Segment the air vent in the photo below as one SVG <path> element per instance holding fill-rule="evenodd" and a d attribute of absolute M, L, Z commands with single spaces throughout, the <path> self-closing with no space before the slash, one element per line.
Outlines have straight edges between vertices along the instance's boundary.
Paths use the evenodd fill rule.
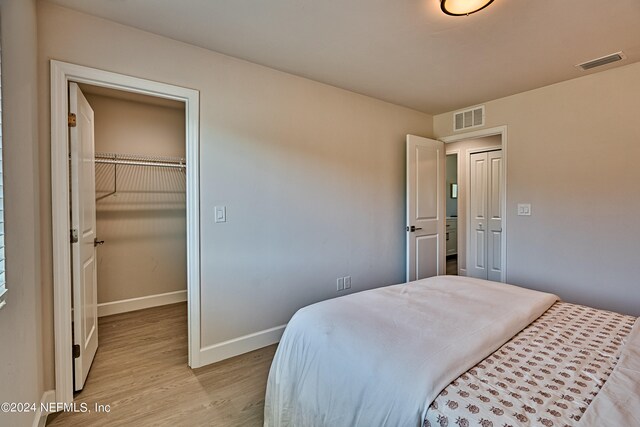
<path fill-rule="evenodd" d="M 626 57 L 622 51 L 615 53 L 598 58 L 576 65 L 576 67 L 580 68 L 581 70 L 585 71 L 625 59 Z"/>
<path fill-rule="evenodd" d="M 484 126 L 485 122 L 485 109 L 484 105 L 479 107 L 474 107 L 466 110 L 460 111 L 454 113 L 454 131 L 459 131 L 465 129 L 477 127 Z"/>

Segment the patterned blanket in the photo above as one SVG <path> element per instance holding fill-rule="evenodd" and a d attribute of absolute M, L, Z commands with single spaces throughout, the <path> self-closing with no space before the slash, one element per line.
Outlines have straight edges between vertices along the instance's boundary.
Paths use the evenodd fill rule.
<path fill-rule="evenodd" d="M 563 427 L 576 425 L 615 367 L 625 341 L 636 319 L 633 317 L 562 302 L 557 302 L 541 316 L 491 355 L 460 376 L 442 391 L 430 406 L 424 421 L 424 427 L 467 427 L 471 426 L 492 427 L 528 426 Z"/>

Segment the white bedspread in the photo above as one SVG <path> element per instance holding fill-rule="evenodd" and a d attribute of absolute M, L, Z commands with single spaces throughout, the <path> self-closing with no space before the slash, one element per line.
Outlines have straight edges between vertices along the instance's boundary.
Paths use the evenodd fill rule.
<path fill-rule="evenodd" d="M 289 322 L 276 353 L 269 375 L 265 405 L 265 426 L 275 427 L 282 426 L 308 427 L 317 426 L 420 426 L 431 402 L 449 383 L 502 345 L 539 316 L 557 300 L 556 296 L 513 286 L 464 277 L 442 276 L 410 283 L 371 290 L 315 304 L 299 310 Z"/>
<path fill-rule="evenodd" d="M 627 339 L 618 363 L 605 384 L 588 408 L 580 422 L 579 427 L 614 426 L 640 426 L 640 319 L 635 322 L 633 329 Z"/>

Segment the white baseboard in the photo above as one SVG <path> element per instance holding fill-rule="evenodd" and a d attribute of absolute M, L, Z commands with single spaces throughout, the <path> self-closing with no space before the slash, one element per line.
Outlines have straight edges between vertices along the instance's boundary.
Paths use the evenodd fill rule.
<path fill-rule="evenodd" d="M 462 276 L 467 276 L 467 271 L 468 270 L 464 269 L 461 268 L 459 272 L 459 275 Z"/>
<path fill-rule="evenodd" d="M 40 405 L 35 413 L 35 417 L 32 426 L 35 427 L 44 427 L 46 424 L 47 417 L 49 414 L 49 412 L 43 411 L 41 410 L 43 405 L 47 405 L 51 403 L 55 402 L 55 390 L 48 390 L 43 393 L 41 400 Z"/>
<path fill-rule="evenodd" d="M 265 330 L 209 346 L 201 349 L 199 356 L 199 367 L 210 364 L 268 346 L 279 342 L 286 325 L 283 325 Z"/>
<path fill-rule="evenodd" d="M 129 299 L 98 304 L 98 317 L 133 311 L 148 308 L 170 304 L 187 301 L 187 290 L 181 290 L 167 293 Z"/>

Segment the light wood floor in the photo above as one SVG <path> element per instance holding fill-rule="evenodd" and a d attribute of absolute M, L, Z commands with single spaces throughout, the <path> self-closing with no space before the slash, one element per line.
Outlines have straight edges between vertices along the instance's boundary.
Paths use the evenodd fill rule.
<path fill-rule="evenodd" d="M 458 270 L 457 255 L 452 255 L 454 256 L 447 256 L 446 261 L 446 274 L 449 275 L 456 275 L 458 274 Z"/>
<path fill-rule="evenodd" d="M 187 303 L 181 303 L 100 318 L 99 327 L 99 347 L 84 390 L 76 395 L 75 402 L 86 402 L 91 409 L 95 403 L 111 405 L 111 413 L 61 413 L 49 415 L 47 426 L 262 426 L 264 398 L 269 367 L 276 349 L 275 345 L 192 371 L 187 365 Z"/>

